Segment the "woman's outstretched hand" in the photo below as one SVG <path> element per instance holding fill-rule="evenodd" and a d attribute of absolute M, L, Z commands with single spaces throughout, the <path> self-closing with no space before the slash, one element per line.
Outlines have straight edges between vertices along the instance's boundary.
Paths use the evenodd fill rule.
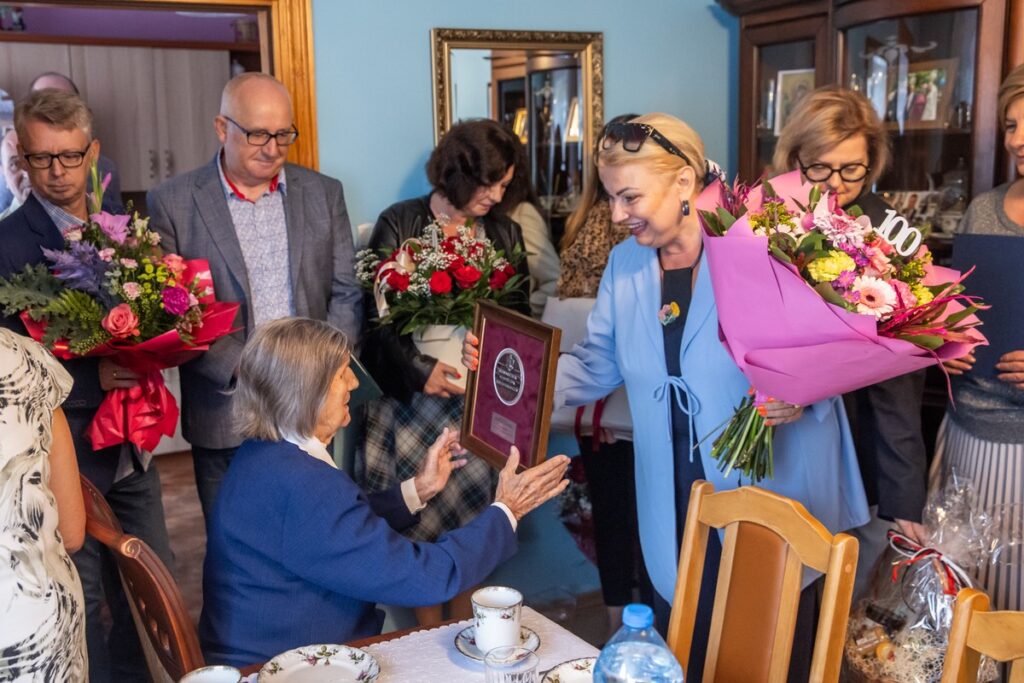
<path fill-rule="evenodd" d="M 479 363 L 479 339 L 471 332 L 467 332 L 465 339 L 463 348 L 462 361 L 464 366 L 471 371 L 476 371 Z"/>
<path fill-rule="evenodd" d="M 512 446 L 506 465 L 500 473 L 494 502 L 499 502 L 507 506 L 517 520 L 565 490 L 570 482 L 564 476 L 570 461 L 566 455 L 558 455 L 520 473 L 516 471 L 520 461 L 520 453 L 516 447 Z"/>
<path fill-rule="evenodd" d="M 463 457 L 467 452 L 459 443 L 459 430 L 445 428 L 429 449 L 417 475 L 414 479 L 415 488 L 421 502 L 425 503 L 442 491 L 447 483 L 452 472 L 464 466 L 468 461 Z"/>

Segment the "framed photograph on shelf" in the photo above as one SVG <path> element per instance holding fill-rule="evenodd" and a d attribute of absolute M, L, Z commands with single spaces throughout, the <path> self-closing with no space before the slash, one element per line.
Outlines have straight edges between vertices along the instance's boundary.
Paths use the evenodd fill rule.
<path fill-rule="evenodd" d="M 546 457 L 561 330 L 492 303 L 482 302 L 477 304 L 473 329 L 479 340 L 479 370 L 470 373 L 467 385 L 461 437 L 461 444 L 499 470 L 504 466 L 511 446 L 519 448 L 522 467 L 527 468 L 541 463 Z"/>
<path fill-rule="evenodd" d="M 527 109 L 523 107 L 518 109 L 515 111 L 514 120 L 512 126 L 513 133 L 518 137 L 523 144 L 526 144 L 528 140 L 527 125 Z"/>
<path fill-rule="evenodd" d="M 815 89 L 815 71 L 812 67 L 807 69 L 781 70 L 777 73 L 776 84 L 774 134 L 779 136 L 798 101 Z"/>
<path fill-rule="evenodd" d="M 904 103 L 895 112 L 895 121 L 890 121 L 888 126 L 905 130 L 945 128 L 949 126 L 951 113 L 953 88 L 957 74 L 958 60 L 953 58 L 920 62 L 913 62 L 908 65 L 906 80 L 898 86 L 903 88 L 903 93 L 890 93 L 890 101 Z M 897 80 L 890 77 L 890 83 L 897 84 Z M 890 110 L 890 120 L 894 113 Z"/>

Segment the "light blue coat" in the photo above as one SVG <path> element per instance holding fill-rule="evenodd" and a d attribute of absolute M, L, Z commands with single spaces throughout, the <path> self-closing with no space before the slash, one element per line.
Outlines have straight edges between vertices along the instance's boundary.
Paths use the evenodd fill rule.
<path fill-rule="evenodd" d="M 647 569 L 658 593 L 671 603 L 677 571 L 674 477 L 670 400 L 685 393 L 692 411 L 690 433 L 698 445 L 706 477 L 718 490 L 735 489 L 740 483 L 736 471 L 725 478 L 710 455 L 714 435 L 722 429 L 751 387 L 719 341 L 717 312 L 707 259 L 702 256 L 681 346 L 682 377 L 670 377 L 666 369 L 663 333 L 657 314 L 661 306 L 661 273 L 656 250 L 638 245 L 632 237 L 612 250 L 589 321 L 585 339 L 559 360 L 555 396 L 555 407 L 583 405 L 605 396 L 624 383 L 627 389 L 633 422 L 638 513 L 642 548 Z M 807 407 L 801 420 L 777 428 L 774 447 L 775 477 L 758 484 L 800 502 L 833 533 L 867 523 L 868 507 L 842 399 L 832 398 Z"/>

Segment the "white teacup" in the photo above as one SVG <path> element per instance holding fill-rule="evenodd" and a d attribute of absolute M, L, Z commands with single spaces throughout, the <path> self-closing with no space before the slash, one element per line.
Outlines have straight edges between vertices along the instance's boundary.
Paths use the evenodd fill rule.
<path fill-rule="evenodd" d="M 484 654 L 495 648 L 520 645 L 520 626 L 523 597 L 521 593 L 513 588 L 497 586 L 478 589 L 471 597 L 475 621 L 474 635 L 477 648 Z"/>
<path fill-rule="evenodd" d="M 187 674 L 181 679 L 179 683 L 240 683 L 242 676 L 240 670 L 234 667 L 221 665 L 204 667 L 193 671 Z"/>

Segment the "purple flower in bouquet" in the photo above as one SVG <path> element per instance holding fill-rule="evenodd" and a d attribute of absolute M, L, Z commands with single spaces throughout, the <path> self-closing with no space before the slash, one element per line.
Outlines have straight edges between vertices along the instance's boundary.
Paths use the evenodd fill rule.
<path fill-rule="evenodd" d="M 67 284 L 69 288 L 80 290 L 98 297 L 102 301 L 111 307 L 115 301 L 103 286 L 110 264 L 102 259 L 94 245 L 84 242 L 71 242 L 69 248 L 63 251 L 43 249 L 43 253 L 53 266 L 55 276 Z"/>
<path fill-rule="evenodd" d="M 832 281 L 833 286 L 842 289 L 849 289 L 853 286 L 857 273 L 854 271 L 846 270 L 841 272 L 838 278 Z"/>
<path fill-rule="evenodd" d="M 178 286 L 164 288 L 161 293 L 164 309 L 170 314 L 176 316 L 184 315 L 188 311 L 190 303 L 189 293 L 186 289 Z"/>
<path fill-rule="evenodd" d="M 129 232 L 128 227 L 131 217 L 127 215 L 113 215 L 106 212 L 100 212 L 90 216 L 91 220 L 96 223 L 104 234 L 117 244 L 124 244 Z"/>

